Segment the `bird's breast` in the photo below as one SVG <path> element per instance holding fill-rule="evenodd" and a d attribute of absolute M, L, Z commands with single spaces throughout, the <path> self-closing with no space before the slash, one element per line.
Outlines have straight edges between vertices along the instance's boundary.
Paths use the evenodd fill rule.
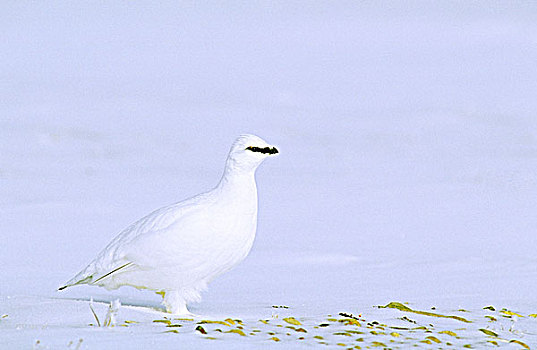
<path fill-rule="evenodd" d="M 212 256 L 214 269 L 212 278 L 230 269 L 243 260 L 249 252 L 252 246 L 255 236 L 257 220 L 257 210 L 256 209 L 248 211 L 239 211 L 237 210 L 231 211 L 222 216 L 217 218 L 213 218 L 212 225 L 212 230 L 214 234 L 211 244 Z"/>

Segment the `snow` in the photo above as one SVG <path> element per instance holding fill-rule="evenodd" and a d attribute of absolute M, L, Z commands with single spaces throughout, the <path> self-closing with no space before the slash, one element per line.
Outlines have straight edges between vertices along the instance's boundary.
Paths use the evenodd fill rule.
<path fill-rule="evenodd" d="M 502 338 L 537 345 L 537 321 L 527 315 L 537 313 L 535 290 L 537 206 L 537 122 L 535 118 L 537 83 L 537 6 L 531 2 L 331 2 L 178 3 L 174 2 L 55 3 L 5 2 L 0 5 L 2 29 L 0 127 L 0 274 L 0 330 L 0 347 L 93 349 L 109 346 L 128 348 L 173 348 L 180 342 L 192 347 L 237 348 L 284 346 L 306 347 L 319 342 L 313 335 L 322 333 L 331 346 L 339 341 L 324 328 L 313 329 L 330 315 L 347 312 L 394 326 L 403 314 L 422 325 L 435 324 L 434 336 L 447 343 L 438 332 L 464 327 L 462 343 L 482 347 L 491 339 L 477 329 L 491 328 Z M 255 133 L 280 147 L 280 156 L 258 168 L 259 212 L 257 237 L 249 257 L 234 270 L 215 280 L 192 311 L 209 320 L 243 319 L 246 327 L 262 329 L 261 337 L 207 332 L 218 340 L 204 339 L 191 323 L 180 328 L 180 333 L 163 333 L 166 327 L 152 321 L 161 318 L 158 296 L 126 288 L 113 292 L 85 286 L 58 294 L 55 289 L 92 258 L 123 228 L 152 210 L 209 189 L 219 180 L 230 142 L 240 133 Z M 271 325 L 289 316 L 297 317 L 308 331 L 302 344 L 295 336 L 279 343 L 268 340 Z M 393 301 L 408 302 L 411 308 L 470 318 L 472 325 L 376 307 Z M 116 328 L 87 326 L 95 321 L 88 306 L 91 296 L 102 322 L 111 301 L 120 298 Z M 496 323 L 484 318 L 487 305 L 495 306 Z M 502 307 L 525 316 L 501 317 Z M 126 319 L 140 322 L 121 328 Z M 366 343 L 377 339 L 367 330 Z M 269 326 L 257 320 L 270 319 Z"/>

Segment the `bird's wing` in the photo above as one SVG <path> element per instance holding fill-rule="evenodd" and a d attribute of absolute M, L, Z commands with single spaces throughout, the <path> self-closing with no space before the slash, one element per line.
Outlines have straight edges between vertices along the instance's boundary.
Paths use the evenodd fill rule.
<path fill-rule="evenodd" d="M 200 259 L 203 259 L 203 252 L 211 242 L 214 231 L 211 220 L 210 211 L 207 207 L 196 207 L 186 212 L 178 219 L 170 223 L 169 225 L 156 230 L 149 231 L 142 235 L 138 235 L 127 243 L 121 246 L 118 250 L 118 255 L 143 267 L 148 268 L 156 268 L 170 266 L 186 269 L 194 265 L 198 264 Z"/>
<path fill-rule="evenodd" d="M 156 262 L 152 258 L 160 248 L 165 249 L 159 244 L 154 243 L 170 240 L 171 227 L 176 228 L 172 231 L 178 230 L 188 222 L 186 218 L 200 216 L 204 211 L 205 206 L 199 205 L 210 200 L 207 194 L 202 194 L 185 201 L 159 209 L 142 218 L 128 227 L 115 237 L 98 255 L 88 266 L 76 275 L 63 286 L 59 290 L 75 285 L 84 284 L 97 284 L 114 274 L 131 270 L 136 267 L 150 267 Z"/>

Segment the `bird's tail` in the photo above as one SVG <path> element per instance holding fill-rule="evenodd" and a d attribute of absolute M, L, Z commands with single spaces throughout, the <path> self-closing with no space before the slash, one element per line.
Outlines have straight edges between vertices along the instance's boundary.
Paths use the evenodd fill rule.
<path fill-rule="evenodd" d="M 69 281 L 64 285 L 58 288 L 58 291 L 60 291 L 65 289 L 69 287 L 81 284 L 86 284 L 90 283 L 93 277 L 92 276 L 88 276 L 79 280 L 78 276 L 74 276 L 76 277 L 74 278 Z"/>
<path fill-rule="evenodd" d="M 102 281 L 113 275 L 117 272 L 124 269 L 135 265 L 130 262 L 128 262 L 114 269 L 103 274 L 99 273 L 96 273 L 94 267 L 90 265 L 66 283 L 65 285 L 58 288 L 58 292 L 72 286 L 81 284 L 100 285 Z"/>

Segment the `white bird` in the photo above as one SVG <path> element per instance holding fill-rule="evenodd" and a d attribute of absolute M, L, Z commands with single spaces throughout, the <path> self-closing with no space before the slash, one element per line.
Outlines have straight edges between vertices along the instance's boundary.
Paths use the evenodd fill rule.
<path fill-rule="evenodd" d="M 255 135 L 240 135 L 233 144 L 229 153 L 222 178 L 214 189 L 178 203 L 161 208 L 140 219 L 117 235 L 98 255 L 90 264 L 58 290 L 81 284 L 96 285 L 111 290 L 126 285 L 141 289 L 152 290 L 163 296 L 163 303 L 167 311 L 174 314 L 189 314 L 187 304 L 201 300 L 200 292 L 206 289 L 208 283 L 216 277 L 234 267 L 246 257 L 250 250 L 254 241 L 257 223 L 257 189 L 255 179 L 255 171 L 263 160 L 278 153 L 277 149 Z"/>

